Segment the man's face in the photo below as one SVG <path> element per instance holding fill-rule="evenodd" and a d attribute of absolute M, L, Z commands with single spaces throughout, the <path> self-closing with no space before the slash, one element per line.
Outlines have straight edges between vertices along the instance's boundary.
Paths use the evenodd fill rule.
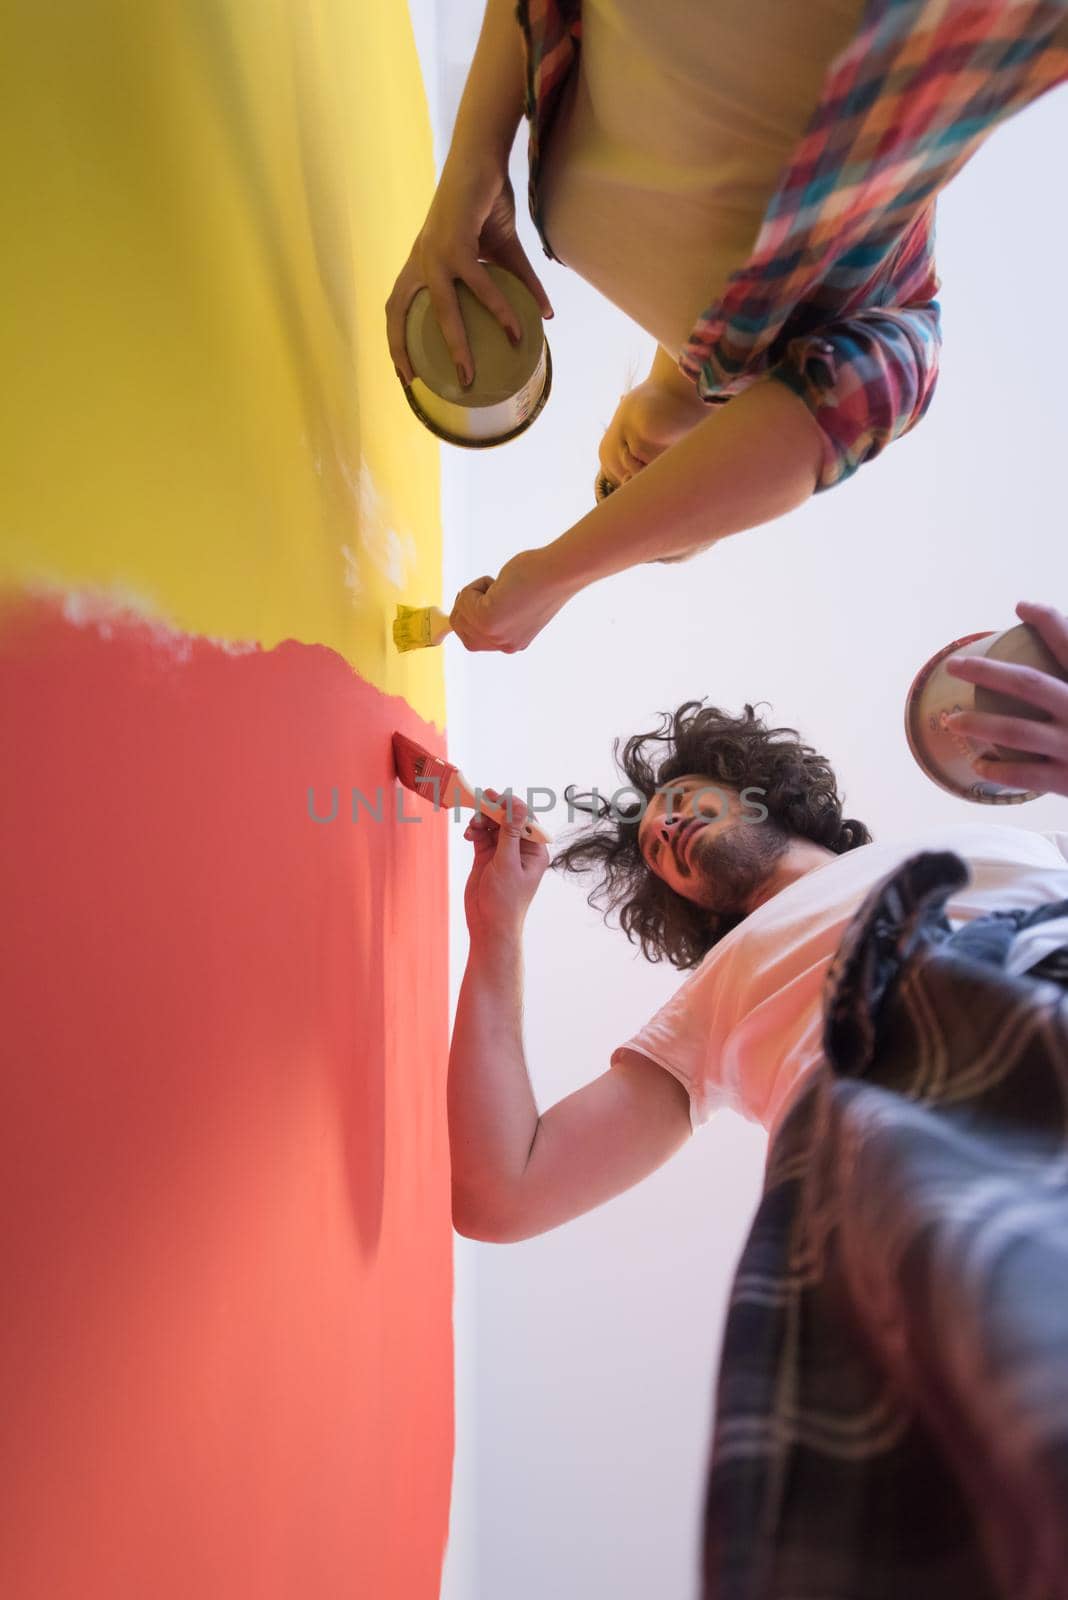
<path fill-rule="evenodd" d="M 753 893 L 762 887 L 772 869 L 789 848 L 793 836 L 764 813 L 757 796 L 743 802 L 739 793 L 700 775 L 686 775 L 660 791 L 650 801 L 639 828 L 639 847 L 650 870 L 681 896 L 719 915 L 745 915 Z"/>

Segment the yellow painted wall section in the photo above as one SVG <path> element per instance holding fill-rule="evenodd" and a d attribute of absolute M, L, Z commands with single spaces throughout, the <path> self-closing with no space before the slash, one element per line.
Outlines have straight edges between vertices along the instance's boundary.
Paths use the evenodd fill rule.
<path fill-rule="evenodd" d="M 334 647 L 372 684 L 405 698 L 423 717 L 445 725 L 439 652 L 394 653 L 388 627 L 396 600 L 425 605 L 440 598 L 439 448 L 409 414 L 385 344 L 383 304 L 425 212 L 433 181 L 431 136 L 407 6 L 393 0 L 98 0 L 60 8 L 17 0 L 6 8 L 0 106 L 0 162 L 4 170 L 5 247 L 0 256 L 4 376 L 0 412 L 7 469 L 0 490 L 0 582 L 21 588 L 95 588 L 190 633 L 269 646 L 290 638 Z"/>

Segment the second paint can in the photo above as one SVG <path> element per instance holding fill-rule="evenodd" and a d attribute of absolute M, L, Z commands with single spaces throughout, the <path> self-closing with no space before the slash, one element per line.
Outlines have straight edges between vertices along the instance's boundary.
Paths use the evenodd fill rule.
<path fill-rule="evenodd" d="M 1043 791 L 1014 788 L 977 775 L 971 763 L 977 758 L 1033 761 L 1039 758 L 986 742 L 953 730 L 946 719 L 955 712 L 973 712 L 1043 720 L 1043 714 L 1030 705 L 951 676 L 945 668 L 950 659 L 975 656 L 1027 666 L 1065 680 L 1066 675 L 1034 629 L 1024 623 L 1000 632 L 976 633 L 951 642 L 926 662 L 911 685 L 906 703 L 905 724 L 910 751 L 927 776 L 949 793 L 984 804 L 1017 804 L 1037 798 Z"/>

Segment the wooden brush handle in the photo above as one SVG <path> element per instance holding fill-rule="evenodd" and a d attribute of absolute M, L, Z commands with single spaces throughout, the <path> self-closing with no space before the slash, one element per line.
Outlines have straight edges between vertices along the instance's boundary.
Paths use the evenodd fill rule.
<path fill-rule="evenodd" d="M 447 790 L 447 796 L 442 797 L 442 805 L 454 806 L 458 804 L 467 809 L 478 811 L 500 824 L 508 823 L 506 805 L 495 802 L 483 795 L 477 799 L 472 787 L 458 771 Z M 548 846 L 551 842 L 551 836 L 532 818 L 527 818 L 523 825 L 523 837 Z"/>
<path fill-rule="evenodd" d="M 444 640 L 453 630 L 448 615 L 439 608 L 435 607 L 429 609 L 431 613 L 430 622 L 431 644 L 436 646 L 441 644 Z"/>

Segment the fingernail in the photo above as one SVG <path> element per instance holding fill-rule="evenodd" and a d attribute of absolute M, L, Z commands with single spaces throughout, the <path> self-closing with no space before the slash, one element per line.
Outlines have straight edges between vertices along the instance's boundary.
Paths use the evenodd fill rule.
<path fill-rule="evenodd" d="M 521 332 L 518 327 L 511 327 L 508 331 L 509 338 L 513 346 L 518 346 L 521 340 Z"/>
<path fill-rule="evenodd" d="M 465 366 L 461 363 L 457 363 L 456 368 L 458 379 L 462 387 L 468 386 L 470 379 L 468 378 Z"/>

